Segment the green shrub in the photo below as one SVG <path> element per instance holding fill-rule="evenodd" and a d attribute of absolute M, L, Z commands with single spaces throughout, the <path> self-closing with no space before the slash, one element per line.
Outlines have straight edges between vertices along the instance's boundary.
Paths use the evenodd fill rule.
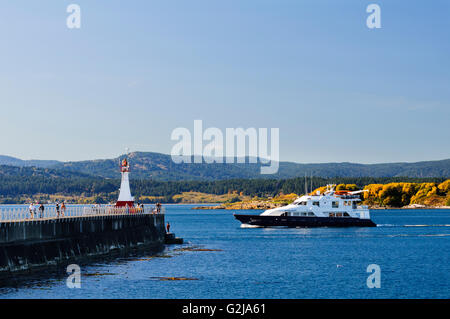
<path fill-rule="evenodd" d="M 227 203 L 235 203 L 240 201 L 240 200 L 239 196 L 235 196 L 230 199 L 225 202 Z"/>

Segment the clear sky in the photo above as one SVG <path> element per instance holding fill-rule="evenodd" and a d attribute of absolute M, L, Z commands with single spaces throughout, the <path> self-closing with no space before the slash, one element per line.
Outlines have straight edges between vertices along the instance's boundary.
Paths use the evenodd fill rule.
<path fill-rule="evenodd" d="M 178 126 L 193 129 L 193 121 L 201 118 L 205 127 L 280 128 L 280 159 L 298 162 L 354 162 L 367 163 L 450 159 L 450 0 L 425 1 L 299 0 L 168 0 L 149 1 L 83 0 L 12 1 L 0 0 L 0 154 L 29 159 L 77 160 L 116 157 L 128 146 L 133 151 L 149 151 L 169 153 L 175 142 L 170 140 L 171 131 Z M 66 28 L 66 8 L 71 2 L 81 6 L 81 30 Z M 366 8 L 372 2 L 381 6 L 382 29 L 368 29 Z"/>

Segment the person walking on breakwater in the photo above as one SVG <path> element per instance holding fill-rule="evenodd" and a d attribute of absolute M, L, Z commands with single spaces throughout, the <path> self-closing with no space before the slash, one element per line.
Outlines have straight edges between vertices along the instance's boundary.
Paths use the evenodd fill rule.
<path fill-rule="evenodd" d="M 41 203 L 39 207 L 39 217 L 42 218 L 43 218 L 45 208 L 43 204 Z"/>
<path fill-rule="evenodd" d="M 58 202 L 56 202 L 56 208 L 57 218 L 59 218 L 60 214 L 60 206 Z"/>
<path fill-rule="evenodd" d="M 156 205 L 156 212 L 159 213 L 161 212 L 161 204 L 158 202 Z"/>
<path fill-rule="evenodd" d="M 30 203 L 29 208 L 30 215 L 33 220 L 34 218 L 34 212 L 35 208 L 33 203 Z"/>
<path fill-rule="evenodd" d="M 63 217 L 64 217 L 66 209 L 66 207 L 65 202 L 62 202 L 61 209 L 61 213 Z"/>
<path fill-rule="evenodd" d="M 167 229 L 167 233 L 170 233 L 170 224 L 171 223 L 167 222 L 166 229 Z"/>

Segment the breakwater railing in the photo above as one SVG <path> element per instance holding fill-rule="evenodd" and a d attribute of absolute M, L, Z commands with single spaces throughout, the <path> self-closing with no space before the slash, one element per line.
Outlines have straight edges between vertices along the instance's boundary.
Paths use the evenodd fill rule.
<path fill-rule="evenodd" d="M 27 207 L 4 207 L 0 208 L 0 222 L 16 222 L 36 220 L 41 220 L 67 218 L 79 217 L 96 216 L 121 215 L 140 214 L 165 214 L 165 207 L 159 207 L 146 205 L 143 207 L 119 207 L 104 205 L 106 206 L 68 206 L 64 209 L 58 209 L 53 205 L 51 206 L 44 206 L 44 210 L 39 210 L 39 206 L 35 206 L 35 209 L 31 209 Z"/>

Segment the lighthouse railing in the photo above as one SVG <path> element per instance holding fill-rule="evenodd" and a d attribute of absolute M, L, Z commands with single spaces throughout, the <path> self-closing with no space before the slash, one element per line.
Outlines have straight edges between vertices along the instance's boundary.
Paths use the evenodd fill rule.
<path fill-rule="evenodd" d="M 18 222 L 34 220 L 43 220 L 78 217 L 97 216 L 119 215 L 142 214 L 165 214 L 165 208 L 160 206 L 160 207 L 153 205 L 146 205 L 143 207 L 120 207 L 104 205 L 106 206 L 96 206 L 74 205 L 68 206 L 64 209 L 46 205 L 44 210 L 42 211 L 37 208 L 35 209 L 30 209 L 24 206 L 18 207 L 17 206 L 5 207 L 0 208 L 0 222 Z"/>

